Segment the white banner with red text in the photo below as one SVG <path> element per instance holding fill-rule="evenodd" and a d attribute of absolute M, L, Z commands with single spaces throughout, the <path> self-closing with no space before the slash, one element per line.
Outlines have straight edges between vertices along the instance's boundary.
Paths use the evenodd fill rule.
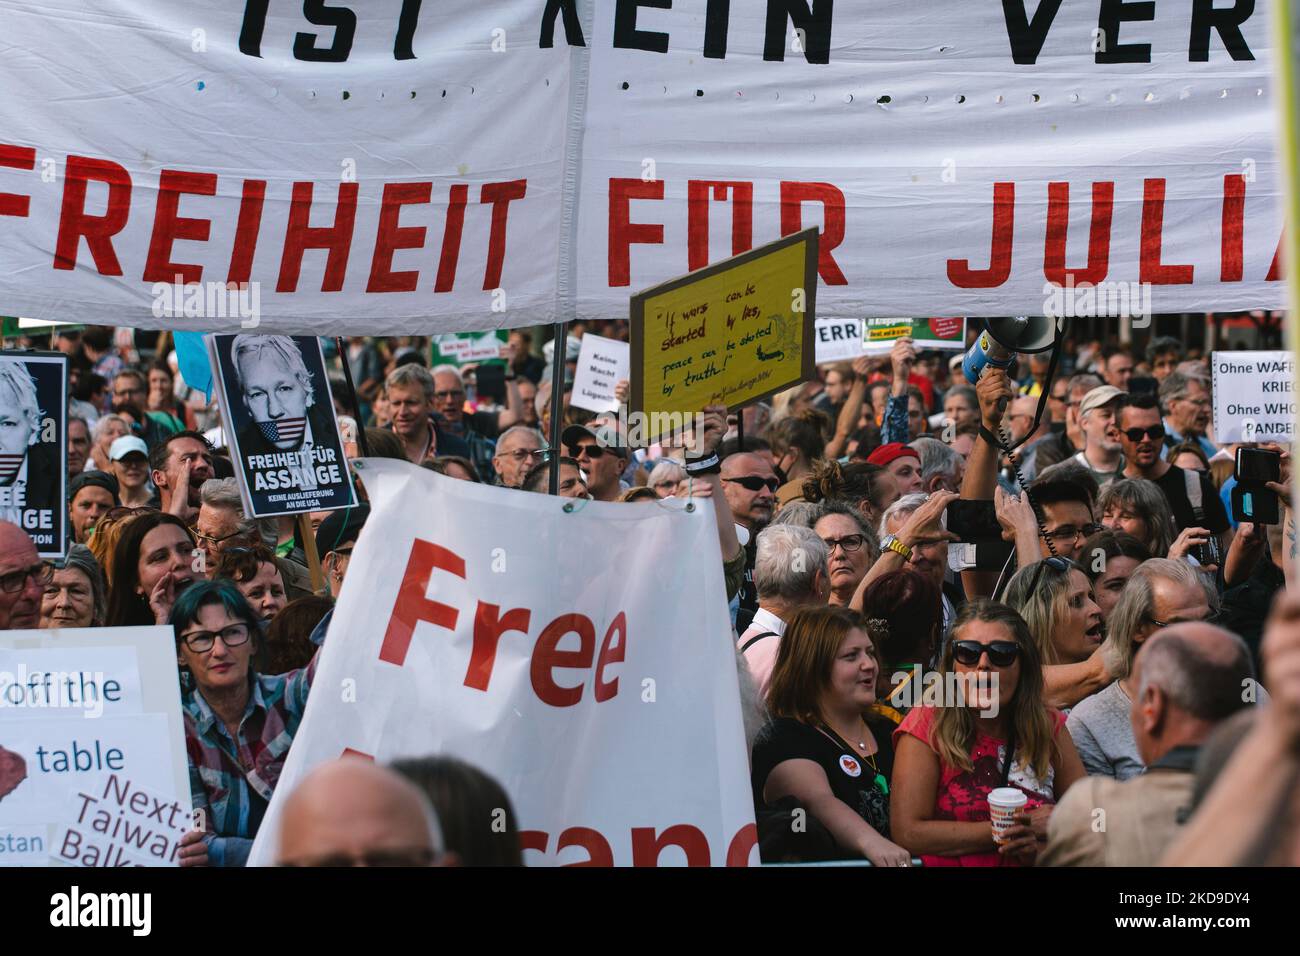
<path fill-rule="evenodd" d="M 832 0 L 606 0 L 372 0 L 366 3 L 168 0 L 52 0 L 8 8 L 0 70 L 0 312 L 52 319 L 202 330 L 369 334 L 439 333 L 520 326 L 569 318 L 626 318 L 629 294 L 814 224 L 820 228 L 820 317 L 1045 314 L 1052 285 L 1088 288 L 1084 308 L 1136 300 L 1153 312 L 1280 307 L 1281 206 L 1270 88 L 1269 4 L 1263 0 L 1142 2 Z"/>
<path fill-rule="evenodd" d="M 249 861 L 254 865 L 274 862 L 280 809 L 293 788 L 314 765 L 350 753 L 385 763 L 400 757 L 450 755 L 479 767 L 504 786 L 518 816 L 527 865 L 757 865 L 756 836 L 736 669 L 715 522 L 708 499 L 636 505 L 570 500 L 457 481 L 402 462 L 368 458 L 357 464 L 374 506 L 351 559 L 302 722 Z"/>

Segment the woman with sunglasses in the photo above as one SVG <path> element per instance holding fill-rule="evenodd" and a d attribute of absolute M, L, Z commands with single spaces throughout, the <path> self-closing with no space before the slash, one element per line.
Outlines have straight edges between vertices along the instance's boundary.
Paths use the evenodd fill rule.
<path fill-rule="evenodd" d="M 840 501 L 826 500 L 818 506 L 812 529 L 826 544 L 829 552 L 828 564 L 831 592 L 829 604 L 848 607 L 867 572 L 879 556 L 879 547 L 874 534 L 857 511 Z"/>
<path fill-rule="evenodd" d="M 265 813 L 302 716 L 316 668 L 316 656 L 307 667 L 276 676 L 258 674 L 251 663 L 263 637 L 257 615 L 232 582 L 220 579 L 198 582 L 179 596 L 169 618 L 175 633 L 193 804 L 206 824 L 206 852 L 184 861 L 183 865 L 243 866 Z"/>
<path fill-rule="evenodd" d="M 1102 490 L 1097 506 L 1104 527 L 1131 535 L 1139 541 L 1156 557 L 1167 556 L 1174 541 L 1174 519 L 1165 495 L 1153 482 L 1138 478 L 1124 478 L 1112 482 Z"/>
<path fill-rule="evenodd" d="M 757 736 L 752 757 L 752 779 L 755 802 L 760 811 L 782 802 L 795 802 L 832 835 L 840 858 L 866 858 L 878 866 L 908 866 L 910 854 L 890 839 L 889 794 L 893 763 L 889 734 L 893 723 L 866 712 L 876 701 L 875 686 L 878 667 L 870 637 L 857 614 L 844 608 L 811 607 L 798 610 L 790 619 L 780 644 L 766 697 L 771 723 Z"/>
<path fill-rule="evenodd" d="M 1041 663 L 1035 642 L 1022 618 L 1008 606 L 978 599 L 961 607 L 939 667 L 944 706 L 914 707 L 894 733 L 895 769 L 891 808 L 892 835 L 928 866 L 1031 866 L 1046 838 L 1048 817 L 1055 803 L 1085 772 L 1064 725 L 1065 716 L 1043 704 Z M 1028 803 L 999 843 L 994 839 L 987 802 L 991 790 L 1003 787 L 1020 789 Z"/>
<path fill-rule="evenodd" d="M 129 626 L 166 624 L 177 595 L 203 576 L 194 570 L 196 544 L 189 529 L 181 519 L 166 513 L 150 511 L 129 518 L 113 551 L 107 622 L 108 626 Z"/>

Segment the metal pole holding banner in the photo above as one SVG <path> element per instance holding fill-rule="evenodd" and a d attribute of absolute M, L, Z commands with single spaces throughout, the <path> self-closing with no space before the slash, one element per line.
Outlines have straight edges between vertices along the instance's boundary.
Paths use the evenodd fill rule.
<path fill-rule="evenodd" d="M 558 496 L 562 424 L 563 393 L 565 380 L 565 354 L 567 342 L 567 322 L 558 322 L 553 325 L 553 345 L 550 400 L 551 416 L 548 440 L 550 445 L 550 461 L 549 494 Z"/>
<path fill-rule="evenodd" d="M 1279 159 L 1284 188 L 1284 270 L 1288 292 L 1286 328 L 1296 367 L 1300 367 L 1300 236 L 1296 235 L 1300 227 L 1300 132 L 1297 121 L 1297 112 L 1300 108 L 1300 91 L 1297 87 L 1297 47 L 1300 43 L 1300 0 L 1276 0 L 1273 4 L 1273 50 L 1276 74 L 1274 93 L 1277 106 Z M 1300 499 L 1300 469 L 1292 463 L 1292 509 L 1293 521 Z M 1295 436 L 1300 435 L 1300 405 L 1297 405 L 1297 418 L 1293 426 L 1293 451 Z M 1293 558 L 1300 566 L 1300 555 L 1296 555 L 1293 544 Z"/>

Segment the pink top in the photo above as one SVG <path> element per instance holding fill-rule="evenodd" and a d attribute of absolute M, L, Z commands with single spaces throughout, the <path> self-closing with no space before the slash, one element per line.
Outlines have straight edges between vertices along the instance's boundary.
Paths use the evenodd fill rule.
<path fill-rule="evenodd" d="M 989 821 L 988 794 L 1001 785 L 1001 773 L 1005 755 L 1005 742 L 980 732 L 970 753 L 974 771 L 967 771 L 943 764 L 932 819 L 965 822 Z M 1016 759 L 1012 767 L 1007 785 L 1021 790 L 1029 797 L 1024 811 L 1055 803 L 1054 784 L 1055 769 L 1050 767 L 1045 780 L 1039 778 L 1031 767 Z M 915 737 L 933 749 L 929 737 L 937 712 L 935 707 L 916 707 L 911 710 L 894 733 L 894 743 L 896 750 L 901 736 L 907 734 Z M 1017 866 L 1016 861 L 993 852 L 955 856 L 922 856 L 924 866 Z M 1048 708 L 1054 723 L 1054 735 L 1059 734 L 1066 721 L 1064 713 Z"/>

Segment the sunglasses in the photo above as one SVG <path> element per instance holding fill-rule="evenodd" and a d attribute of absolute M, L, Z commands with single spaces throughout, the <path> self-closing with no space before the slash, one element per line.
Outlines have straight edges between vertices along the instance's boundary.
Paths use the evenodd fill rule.
<path fill-rule="evenodd" d="M 605 455 L 608 450 L 594 443 L 586 445 L 568 445 L 571 457 L 576 458 L 580 457 L 584 453 L 593 460 L 599 459 Z"/>
<path fill-rule="evenodd" d="M 1000 641 L 984 644 L 971 640 L 953 641 L 953 655 L 956 662 L 965 666 L 976 666 L 985 652 L 988 654 L 989 660 L 994 667 L 1003 668 L 1009 667 L 1019 658 L 1020 647 L 1016 642 Z"/>
<path fill-rule="evenodd" d="M 1162 423 L 1148 428 L 1134 428 L 1124 429 L 1122 433 L 1130 441 L 1135 443 L 1141 441 L 1148 436 L 1153 440 L 1163 440 L 1166 436 L 1166 431 Z"/>
<path fill-rule="evenodd" d="M 735 478 L 723 478 L 722 481 L 741 484 L 746 490 L 756 492 L 765 487 L 774 494 L 781 484 L 775 477 L 767 478 L 752 475 Z"/>
<path fill-rule="evenodd" d="M 1045 568 L 1050 567 L 1058 573 L 1063 573 L 1070 569 L 1070 563 L 1065 559 L 1053 555 L 1039 562 L 1032 579 L 1027 594 L 1032 595 L 1036 593 Z M 1071 538 L 1077 537 L 1077 531 L 1070 535 Z M 1053 536 L 1060 536 L 1058 531 Z"/>

